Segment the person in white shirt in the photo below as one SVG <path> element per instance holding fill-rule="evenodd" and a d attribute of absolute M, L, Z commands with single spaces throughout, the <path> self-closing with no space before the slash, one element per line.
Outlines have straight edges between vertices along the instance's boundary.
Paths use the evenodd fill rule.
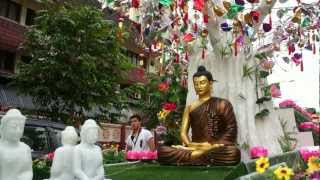
<path fill-rule="evenodd" d="M 145 129 L 141 127 L 141 117 L 138 115 L 132 115 L 130 118 L 130 123 L 132 132 L 129 135 L 126 140 L 126 151 L 146 151 L 144 150 L 154 151 L 155 149 L 154 137 L 150 131 Z"/>

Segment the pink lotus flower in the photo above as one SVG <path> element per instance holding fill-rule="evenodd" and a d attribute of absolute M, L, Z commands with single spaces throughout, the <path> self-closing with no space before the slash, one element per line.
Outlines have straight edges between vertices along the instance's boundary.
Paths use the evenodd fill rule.
<path fill-rule="evenodd" d="M 157 159 L 157 151 L 149 151 L 145 150 L 147 151 L 128 151 L 126 155 L 126 159 L 129 160 L 153 160 Z"/>
<path fill-rule="evenodd" d="M 279 107 L 292 107 L 296 106 L 295 102 L 289 99 L 288 99 L 286 100 L 285 100 L 280 103 L 279 102 Z"/>
<path fill-rule="evenodd" d="M 279 98 L 281 96 L 281 92 L 279 88 L 278 90 L 278 88 L 274 83 L 272 86 L 271 84 L 270 90 L 271 96 L 274 98 Z"/>
<path fill-rule="evenodd" d="M 307 162 L 310 157 L 313 156 L 320 158 L 320 150 L 319 146 L 311 146 L 307 147 L 304 147 L 300 148 L 299 152 L 300 152 L 301 155 L 304 160 L 305 161 Z"/>
<path fill-rule="evenodd" d="M 308 130 L 308 129 L 312 129 L 314 126 L 315 125 L 311 122 L 303 122 L 299 125 L 299 129 Z"/>
<path fill-rule="evenodd" d="M 254 146 L 256 147 L 252 147 L 250 150 L 250 155 L 252 159 L 262 157 L 267 157 L 268 155 L 268 150 L 265 148 L 261 146 Z"/>
<path fill-rule="evenodd" d="M 166 110 L 171 111 L 175 110 L 177 106 L 176 103 L 167 102 L 163 104 L 162 108 Z"/>

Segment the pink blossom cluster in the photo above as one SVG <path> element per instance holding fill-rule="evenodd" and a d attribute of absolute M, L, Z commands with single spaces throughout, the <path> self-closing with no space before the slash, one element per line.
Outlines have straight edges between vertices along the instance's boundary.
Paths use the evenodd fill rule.
<path fill-rule="evenodd" d="M 307 162 L 310 157 L 313 156 L 320 158 L 320 150 L 319 146 L 308 146 L 306 147 L 301 147 L 299 151 L 300 153 L 300 154 L 304 160 L 305 161 Z"/>
<path fill-rule="evenodd" d="M 167 128 L 164 126 L 159 125 L 159 126 L 156 127 L 155 132 L 159 135 L 163 135 L 167 133 Z"/>
<path fill-rule="evenodd" d="M 157 158 L 157 151 L 128 151 L 126 154 L 126 159 L 129 160 L 156 160 Z"/>
<path fill-rule="evenodd" d="M 288 99 L 286 100 L 285 100 L 280 103 L 279 102 L 279 107 L 291 107 L 298 111 L 309 118 L 310 121 L 312 118 L 312 114 L 308 112 L 304 109 L 302 108 L 293 101 L 289 99 Z"/>
<path fill-rule="evenodd" d="M 267 149 L 262 146 L 255 146 L 251 148 L 250 151 L 250 155 L 252 159 L 262 157 L 267 157 L 268 155 L 268 149 Z"/>
<path fill-rule="evenodd" d="M 272 97 L 274 98 L 278 98 L 281 97 L 281 92 L 279 88 L 274 84 L 272 84 L 270 88 L 270 92 Z"/>

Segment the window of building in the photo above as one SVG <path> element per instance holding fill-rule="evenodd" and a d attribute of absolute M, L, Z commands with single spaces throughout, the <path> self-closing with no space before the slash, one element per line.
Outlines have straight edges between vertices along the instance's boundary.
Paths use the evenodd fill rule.
<path fill-rule="evenodd" d="M 34 24 L 34 19 L 36 15 L 35 11 L 31 9 L 27 8 L 26 20 L 25 24 L 29 26 Z"/>
<path fill-rule="evenodd" d="M 15 65 L 15 54 L 7 51 L 0 50 L 0 71 L 11 72 L 9 73 L 14 73 Z"/>
<path fill-rule="evenodd" d="M 0 0 L 0 16 L 3 16 L 7 18 L 11 19 L 17 22 L 19 22 L 20 18 L 21 10 L 21 5 L 9 0 Z"/>

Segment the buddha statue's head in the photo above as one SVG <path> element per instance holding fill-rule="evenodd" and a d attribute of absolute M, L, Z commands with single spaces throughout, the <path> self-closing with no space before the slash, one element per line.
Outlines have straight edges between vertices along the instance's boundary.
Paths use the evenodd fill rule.
<path fill-rule="evenodd" d="M 81 128 L 81 132 L 80 134 L 81 138 L 81 142 L 87 143 L 89 144 L 93 144 L 97 142 L 99 137 L 99 127 L 95 121 L 96 120 L 91 119 L 87 119 Z"/>
<path fill-rule="evenodd" d="M 195 90 L 197 95 L 204 95 L 210 93 L 211 93 L 212 86 L 214 81 L 211 73 L 209 71 L 208 72 L 204 66 L 199 66 L 197 71 L 193 76 L 193 81 Z"/>
<path fill-rule="evenodd" d="M 22 115 L 20 111 L 16 109 L 11 109 L 2 117 L 0 127 L 1 139 L 5 140 L 9 142 L 15 142 L 13 143 L 19 142 L 23 135 L 25 125 L 26 117 Z"/>
<path fill-rule="evenodd" d="M 74 127 L 70 126 L 68 126 L 62 131 L 61 136 L 62 134 L 61 140 L 63 145 L 73 145 L 77 144 L 77 143 L 79 139 L 78 135 Z"/>

